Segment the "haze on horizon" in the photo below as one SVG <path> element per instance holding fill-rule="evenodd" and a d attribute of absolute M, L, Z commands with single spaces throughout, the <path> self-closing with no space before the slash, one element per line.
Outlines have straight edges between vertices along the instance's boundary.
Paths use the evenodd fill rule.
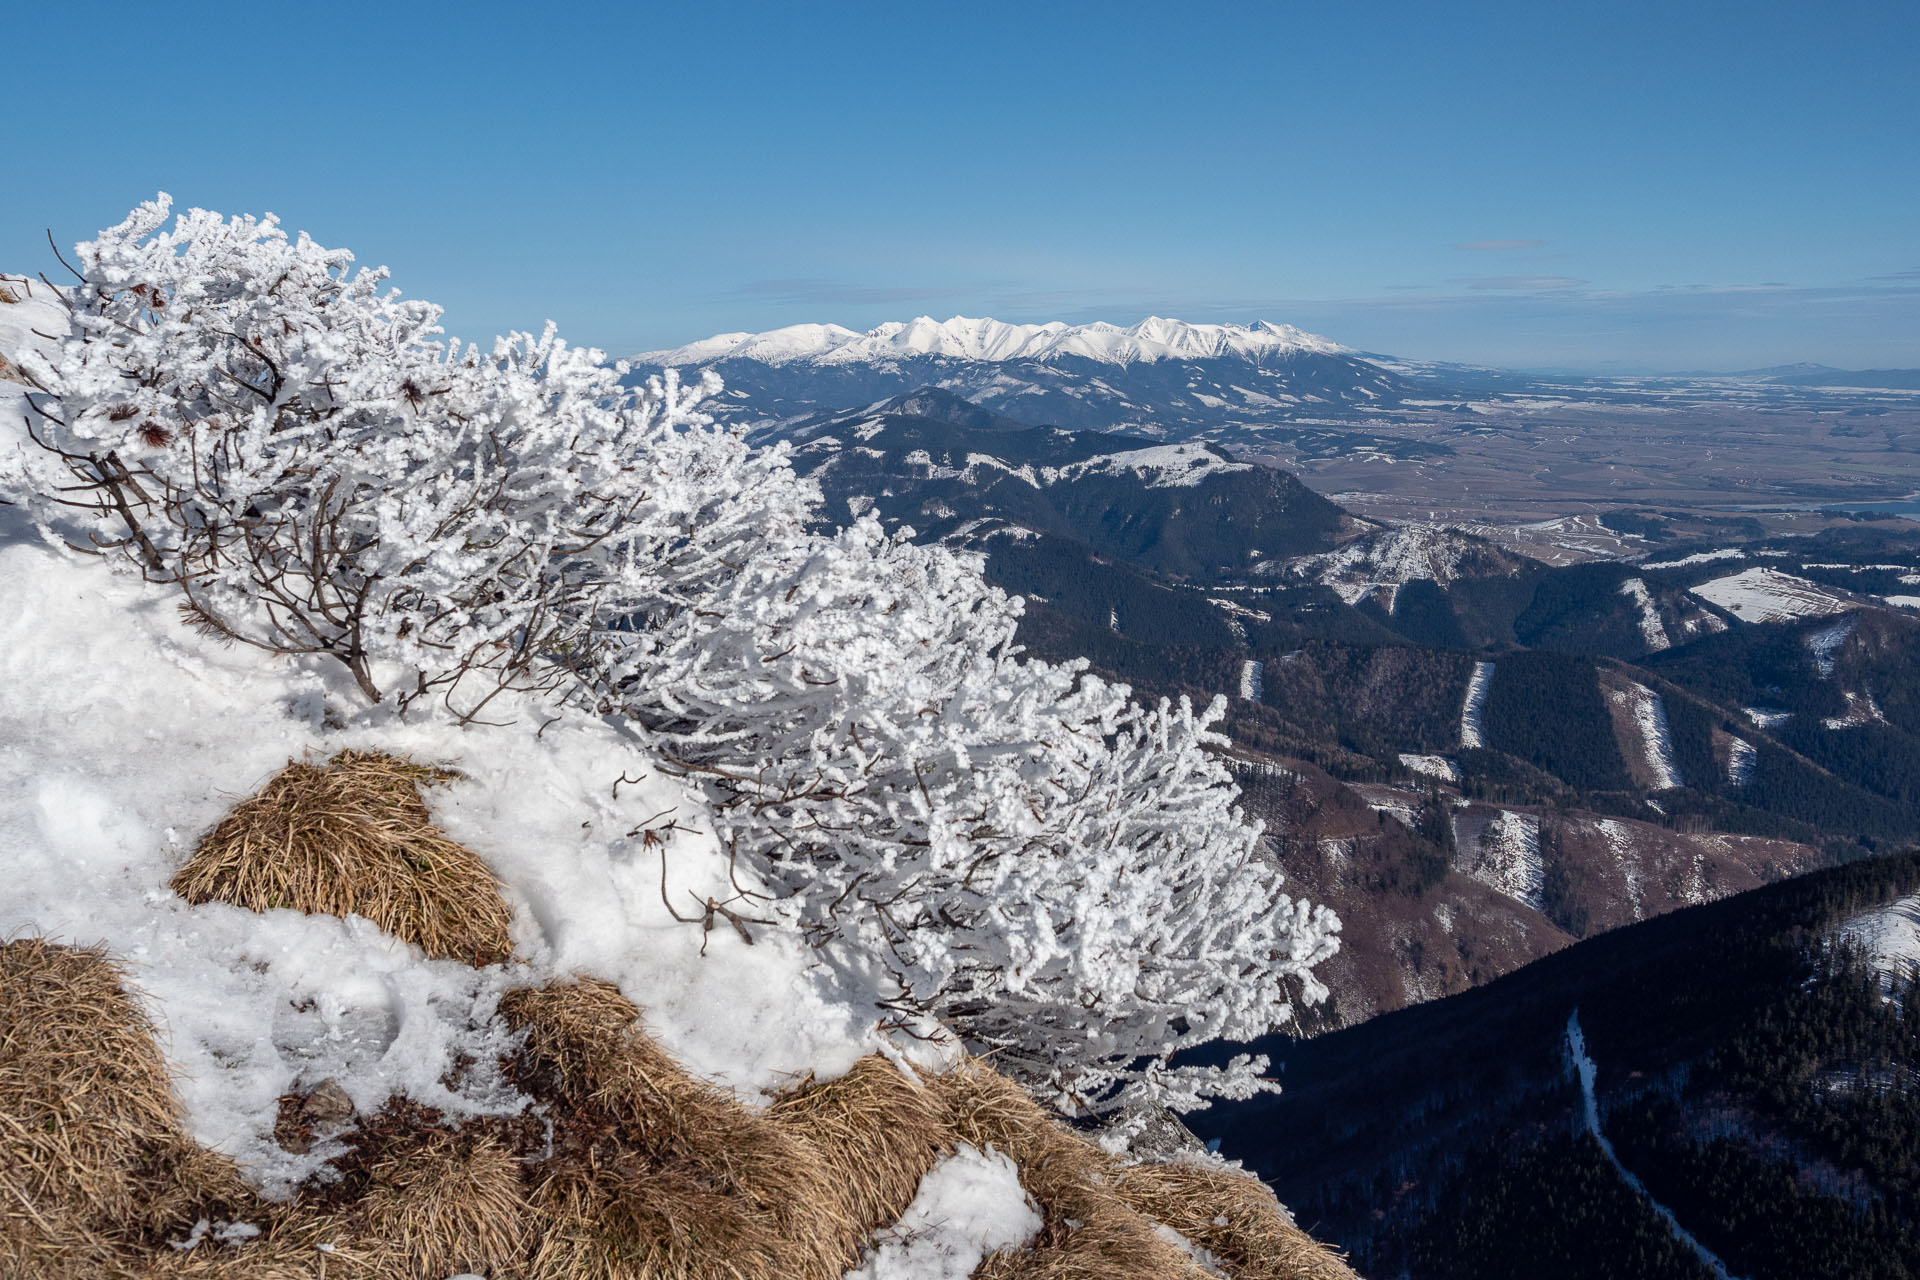
<path fill-rule="evenodd" d="M 394 268 L 396 286 L 447 304 L 449 329 L 473 339 L 554 319 L 568 337 L 621 353 L 677 345 L 718 332 L 827 321 L 858 329 L 920 315 L 1131 324 L 1144 317 L 1295 324 L 1361 350 L 1525 368 L 1612 370 L 1743 369 L 1805 360 L 1850 368 L 1920 367 L 1920 9 L 1910 4 L 1479 4 L 1471 14 L 1407 4 L 1233 6 L 1196 11 L 1142 3 L 928 9 L 879 5 L 581 6 L 551 13 L 487 2 L 447 14 L 355 1 L 312 9 L 185 3 L 159 24 L 131 5 L 41 6 L 14 16 L 10 86 L 22 107 L 0 203 L 0 269 L 54 271 L 44 234 L 71 245 L 163 188 L 182 205 L 279 214 L 288 226 Z"/>

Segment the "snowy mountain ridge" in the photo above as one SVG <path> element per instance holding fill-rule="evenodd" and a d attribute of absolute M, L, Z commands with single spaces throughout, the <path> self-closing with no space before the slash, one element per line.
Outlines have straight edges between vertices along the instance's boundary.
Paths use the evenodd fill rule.
<path fill-rule="evenodd" d="M 873 364 L 930 356 L 996 363 L 1018 360 L 1050 362 L 1068 357 L 1121 366 L 1159 361 L 1240 357 L 1254 364 L 1267 357 L 1306 353 L 1335 355 L 1350 354 L 1348 348 L 1293 326 L 1260 321 L 1250 325 L 1193 323 L 1151 316 L 1130 327 L 1101 322 L 1072 325 L 1057 321 L 1040 324 L 1015 324 L 988 318 L 953 317 L 943 322 L 923 316 L 904 322 L 888 322 L 863 333 L 834 324 L 799 324 L 759 333 L 724 333 L 669 350 L 646 352 L 632 357 L 637 363 L 675 367 L 744 359 L 775 366 L 802 360 L 827 365 Z"/>

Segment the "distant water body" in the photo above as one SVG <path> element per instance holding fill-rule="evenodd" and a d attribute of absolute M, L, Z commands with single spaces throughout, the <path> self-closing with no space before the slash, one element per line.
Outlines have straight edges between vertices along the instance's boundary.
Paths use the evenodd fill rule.
<path fill-rule="evenodd" d="M 1830 503 L 1783 503 L 1749 504 L 1716 508 L 1732 512 L 1766 512 L 1797 511 L 1869 515 L 1880 514 L 1920 521 L 1920 493 L 1913 493 L 1901 498 L 1872 501 L 1850 501 Z"/>

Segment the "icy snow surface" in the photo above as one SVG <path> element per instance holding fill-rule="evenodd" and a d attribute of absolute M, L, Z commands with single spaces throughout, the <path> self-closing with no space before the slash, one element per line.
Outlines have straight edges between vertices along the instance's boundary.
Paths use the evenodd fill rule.
<path fill-rule="evenodd" d="M 661 900 L 661 871 L 683 912 L 700 896 L 728 896 L 726 864 L 692 795 L 655 771 L 643 749 L 597 718 L 519 703 L 511 727 L 459 729 L 434 721 L 402 722 L 360 704 L 341 670 L 210 643 L 183 625 L 168 594 L 26 538 L 17 516 L 0 511 L 0 783 L 0 937 L 39 933 L 58 941 L 102 944 L 126 965 L 161 1033 L 197 1138 L 246 1162 L 262 1190 L 281 1192 L 335 1152 L 323 1143 L 306 1157 L 285 1153 L 270 1137 L 279 1096 L 334 1077 L 363 1113 L 397 1092 L 456 1115 L 517 1110 L 522 1100 L 501 1082 L 477 1072 L 450 1089 L 440 1081 L 464 1053 L 492 1063 L 506 1039 L 493 1007 L 506 987 L 584 971 L 612 981 L 647 1012 L 648 1027 L 689 1069 L 754 1100 L 810 1071 L 831 1078 L 880 1041 L 846 996 L 832 992 L 794 933 L 764 927 L 750 949 L 727 928 L 710 934 L 672 920 Z M 185 904 L 167 886 L 202 834 L 294 757 L 320 758 L 346 747 L 380 749 L 457 768 L 462 780 L 427 792 L 438 822 L 484 858 L 505 883 L 519 965 L 481 969 L 426 958 L 363 920 Z M 655 850 L 633 831 L 653 815 L 671 815 L 684 830 Z M 0 407 L 12 431 L 18 397 Z"/>
<path fill-rule="evenodd" d="M 860 1267 L 846 1274 L 846 1280 L 966 1280 L 989 1253 L 1026 1244 L 1042 1228 L 1043 1220 L 1019 1183 L 1017 1168 L 1009 1158 L 989 1148 L 984 1152 L 963 1143 L 922 1178 L 916 1196 L 895 1226 L 879 1235 Z"/>
<path fill-rule="evenodd" d="M 1728 611 L 1743 622 L 1756 623 L 1777 622 L 1799 618 L 1831 615 L 1846 610 L 1850 605 L 1816 583 L 1766 567 L 1755 567 L 1693 587 L 1692 593 Z"/>
<path fill-rule="evenodd" d="M 775 365 L 806 359 L 823 364 L 886 363 L 930 355 L 975 361 L 1048 360 L 1071 357 L 1118 365 L 1173 359 L 1191 360 L 1235 356 L 1249 359 L 1301 353 L 1340 354 L 1348 348 L 1289 325 L 1192 324 L 1156 316 L 1127 327 L 1101 322 L 1082 324 L 1017 324 L 956 316 L 942 323 L 925 316 L 906 322 L 889 322 L 863 333 L 835 325 L 802 324 L 760 333 L 725 333 L 671 350 L 642 353 L 632 358 L 641 363 L 678 366 L 708 364 L 728 359 L 745 359 Z"/>
<path fill-rule="evenodd" d="M 1490 686 L 1495 664 L 1484 661 L 1476 662 L 1464 699 L 1460 731 L 1460 741 L 1463 749 L 1484 748 L 1481 717 Z"/>

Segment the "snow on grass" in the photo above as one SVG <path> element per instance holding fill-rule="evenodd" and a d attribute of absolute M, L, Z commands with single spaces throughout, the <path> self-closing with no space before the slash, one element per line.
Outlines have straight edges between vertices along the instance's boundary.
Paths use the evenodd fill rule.
<path fill-rule="evenodd" d="M 1400 753 L 1398 758 L 1401 765 L 1417 775 L 1431 777 L 1448 782 L 1458 782 L 1460 778 L 1459 770 L 1452 760 L 1440 755 Z"/>
<path fill-rule="evenodd" d="M 262 1191 L 281 1195 L 337 1151 L 324 1142 L 306 1156 L 284 1152 L 271 1138 L 278 1098 L 333 1077 L 364 1114 L 397 1094 L 457 1116 L 518 1111 L 524 1099 L 488 1070 L 459 1071 L 462 1059 L 494 1063 L 509 1039 L 493 1008 L 506 988 L 583 971 L 612 981 L 646 1011 L 650 1029 L 690 1070 L 753 1101 L 809 1072 L 834 1077 L 881 1043 L 855 992 L 836 992 L 795 932 L 759 926 L 751 948 L 726 928 L 707 935 L 669 915 L 661 886 L 685 915 L 708 895 L 731 897 L 727 863 L 694 796 L 657 770 L 639 745 L 597 717 L 515 701 L 500 707 L 509 727 L 460 729 L 432 719 L 400 722 L 382 708 L 363 709 L 342 667 L 218 646 L 182 623 L 171 596 L 25 538 L 18 518 L 0 514 L 0 758 L 0 937 L 37 933 L 59 942 L 99 943 L 124 964 L 161 1033 L 195 1137 L 241 1161 Z M 437 821 L 502 878 L 520 964 L 479 969 L 429 958 L 361 920 L 185 903 L 167 885 L 202 834 L 294 757 L 321 758 L 348 747 L 382 750 L 458 769 L 461 779 L 427 793 Z M 639 830 L 650 818 L 678 829 L 653 846 Z"/>
<path fill-rule="evenodd" d="M 915 1197 L 895 1226 L 879 1234 L 858 1268 L 847 1273 L 845 1280 L 967 1280 L 988 1254 L 1025 1245 L 1040 1231 L 1044 1220 L 1019 1182 L 1018 1169 L 1008 1157 L 989 1148 L 983 1152 L 963 1142 L 923 1177 Z"/>
<path fill-rule="evenodd" d="M 1920 609 L 1920 596 L 1900 594 L 1880 597 L 1885 603 L 1897 607 L 1911 609 Z"/>
<path fill-rule="evenodd" d="M 1636 682 L 1627 682 L 1624 688 L 1606 690 L 1609 701 L 1625 710 L 1642 747 L 1642 763 L 1654 789 L 1661 790 L 1684 785 L 1674 755 L 1664 701 L 1659 694 Z"/>
<path fill-rule="evenodd" d="M 1640 567 L 1647 570 L 1657 570 L 1681 568 L 1728 559 L 1739 559 L 1744 557 L 1744 553 L 1738 548 L 1728 548 L 1709 552 L 1697 553 L 1669 561 L 1643 563 Z"/>
<path fill-rule="evenodd" d="M 1503 894 L 1538 909 L 1544 904 L 1544 866 L 1540 846 L 1540 829 L 1538 819 L 1518 812 L 1502 810 L 1481 828 L 1466 853 L 1465 873 Z"/>
<path fill-rule="evenodd" d="M 1765 567 L 1755 567 L 1693 587 L 1693 594 L 1727 611 L 1743 622 L 1756 623 L 1778 622 L 1807 617 L 1826 616 L 1842 612 L 1852 606 L 1814 582 Z"/>
<path fill-rule="evenodd" d="M 1792 712 L 1780 709 L 1754 706 L 1744 707 L 1743 712 L 1754 725 L 1760 728 L 1770 730 L 1783 725 L 1791 719 Z"/>
<path fill-rule="evenodd" d="M 1621 583 L 1620 594 L 1633 601 L 1638 611 L 1638 624 L 1641 635 L 1650 650 L 1657 651 L 1670 647 L 1671 642 L 1665 631 L 1657 608 L 1643 579 L 1633 578 Z"/>
<path fill-rule="evenodd" d="M 1263 698 L 1263 663 L 1256 660 L 1244 660 L 1242 667 L 1240 681 L 1240 697 L 1247 702 L 1260 703 Z"/>
<path fill-rule="evenodd" d="M 1892 981 L 1910 976 L 1920 964 L 1920 895 L 1911 895 L 1847 920 L 1834 931 L 1835 938 L 1858 946 L 1869 964 L 1881 975 L 1883 990 L 1888 989 Z"/>
<path fill-rule="evenodd" d="M 1061 468 L 1044 468 L 1041 473 L 1046 481 L 1071 481 L 1090 475 L 1131 473 L 1142 477 L 1149 488 L 1192 487 L 1212 476 L 1254 469 L 1251 464 L 1236 462 L 1217 453 L 1204 443 L 1191 442 L 1152 447 L 1099 456 Z"/>
<path fill-rule="evenodd" d="M 1831 731 L 1861 726 L 1871 723 L 1885 723 L 1885 718 L 1871 695 L 1852 691 L 1844 691 L 1843 695 L 1847 708 L 1841 715 L 1823 718 L 1823 726 Z"/>
<path fill-rule="evenodd" d="M 1463 749 L 1483 748 L 1485 744 L 1483 735 L 1482 714 L 1496 664 L 1486 661 L 1476 663 L 1465 694 L 1460 725 L 1460 742 Z"/>
<path fill-rule="evenodd" d="M 1805 644 L 1812 656 L 1819 675 L 1823 678 L 1831 678 L 1834 673 L 1838 652 L 1857 627 L 1857 615 L 1846 615 L 1836 622 L 1811 632 L 1804 637 Z"/>
<path fill-rule="evenodd" d="M 1757 764 L 1757 749 L 1744 739 L 1735 737 L 1731 739 L 1727 767 L 1728 782 L 1734 786 L 1745 786 L 1750 782 Z"/>

